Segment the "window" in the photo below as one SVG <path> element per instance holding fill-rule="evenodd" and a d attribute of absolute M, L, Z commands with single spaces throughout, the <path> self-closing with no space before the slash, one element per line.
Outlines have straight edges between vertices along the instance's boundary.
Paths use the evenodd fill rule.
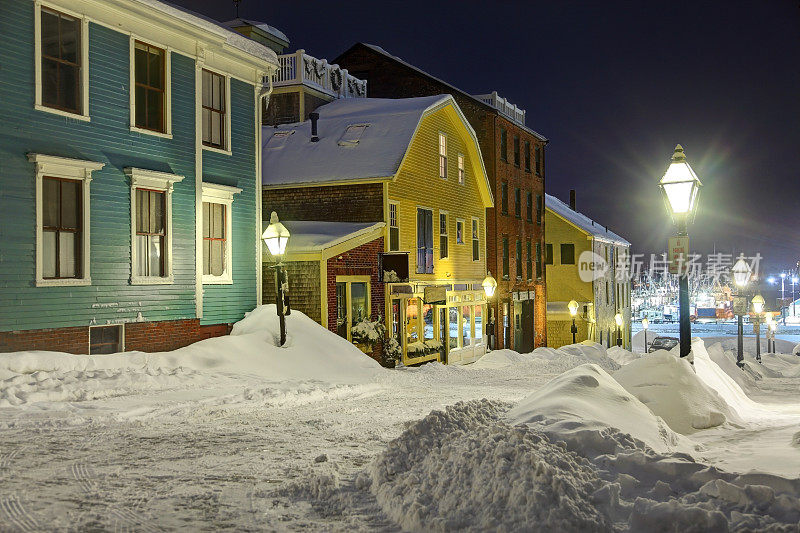
<path fill-rule="evenodd" d="M 433 273 L 433 236 L 432 211 L 428 209 L 417 208 L 417 273 Z"/>
<path fill-rule="evenodd" d="M 336 276 L 336 285 L 337 333 L 342 337 L 352 342 L 352 327 L 363 321 L 371 318 L 370 276 Z"/>
<path fill-rule="evenodd" d="M 389 251 L 399 251 L 399 235 L 398 212 L 398 205 L 395 203 L 389 203 Z"/>
<path fill-rule="evenodd" d="M 472 257 L 473 261 L 478 261 L 480 258 L 479 225 L 479 219 L 475 218 L 472 218 Z"/>
<path fill-rule="evenodd" d="M 126 167 L 125 172 L 131 180 L 132 246 L 131 254 L 132 264 L 131 284 L 156 284 L 173 282 L 172 262 L 172 235 L 171 204 L 173 184 L 183 180 L 183 176 L 136 168 Z"/>
<path fill-rule="evenodd" d="M 542 262 L 541 249 L 541 245 L 538 241 L 535 245 L 536 257 L 536 274 L 538 280 L 542 277 Z"/>
<path fill-rule="evenodd" d="M 225 150 L 228 148 L 227 141 L 228 122 L 229 118 L 227 109 L 228 81 L 226 77 L 204 69 L 202 73 L 202 142 L 204 146 Z"/>
<path fill-rule="evenodd" d="M 530 145 L 530 141 L 525 141 L 524 146 L 524 167 L 527 172 L 531 172 L 531 162 Z"/>
<path fill-rule="evenodd" d="M 84 52 L 86 36 L 82 32 L 83 23 L 81 19 L 41 6 L 39 35 L 37 41 L 39 56 L 37 63 L 37 104 L 40 108 L 48 108 L 88 118 L 88 111 L 84 94 L 88 98 L 85 62 L 88 57 L 88 50 Z"/>
<path fill-rule="evenodd" d="M 457 244 L 464 244 L 464 221 L 460 219 L 457 219 L 456 224 L 456 240 Z"/>
<path fill-rule="evenodd" d="M 563 243 L 560 245 L 561 261 L 561 265 L 575 264 L 574 251 L 574 243 Z"/>
<path fill-rule="evenodd" d="M 115 325 L 111 326 L 96 326 L 90 327 L 89 334 L 90 340 L 89 355 L 101 354 L 109 354 L 118 353 L 124 351 L 124 325 Z"/>
<path fill-rule="evenodd" d="M 542 223 L 543 204 L 542 195 L 537 195 L 537 199 L 536 200 L 537 206 L 536 221 L 538 225 L 541 225 Z"/>
<path fill-rule="evenodd" d="M 66 285 L 90 285 L 90 187 L 92 171 L 102 169 L 105 164 L 32 153 L 28 155 L 29 161 L 36 164 L 36 244 L 35 269 L 37 286 Z"/>
<path fill-rule="evenodd" d="M 464 154 L 458 154 L 458 178 L 459 184 L 465 184 L 465 177 Z"/>
<path fill-rule="evenodd" d="M 462 314 L 462 324 L 461 347 L 468 347 L 471 345 L 472 333 L 471 310 L 471 306 L 467 305 L 461 306 Z"/>
<path fill-rule="evenodd" d="M 508 186 L 507 182 L 501 182 L 501 214 L 508 215 Z"/>
<path fill-rule="evenodd" d="M 133 82 L 131 94 L 131 121 L 133 130 L 149 133 L 163 134 L 167 136 L 171 135 L 170 100 L 169 95 L 170 85 L 169 81 L 170 71 L 170 64 L 166 50 L 140 41 L 132 40 L 131 51 L 132 58 L 131 75 Z"/>
<path fill-rule="evenodd" d="M 504 236 L 502 240 L 503 274 L 503 279 L 508 280 L 509 278 L 509 247 L 508 238 Z"/>
<path fill-rule="evenodd" d="M 553 265 L 553 246 L 551 243 L 547 243 L 546 245 L 545 243 L 545 264 L 548 265 Z"/>
<path fill-rule="evenodd" d="M 238 188 L 209 183 L 202 183 L 202 231 L 203 235 L 202 280 L 204 284 L 232 284 L 232 209 L 233 195 L 242 191 Z"/>
<path fill-rule="evenodd" d="M 537 175 L 541 175 L 541 167 L 542 169 L 541 160 L 541 150 L 540 146 L 536 146 L 535 149 L 535 161 L 536 173 Z"/>
<path fill-rule="evenodd" d="M 532 217 L 533 207 L 532 192 L 527 190 L 526 195 L 526 219 L 529 223 L 533 221 Z"/>
<path fill-rule="evenodd" d="M 514 195 L 515 193 L 515 214 L 516 218 L 521 218 L 521 192 L 520 188 L 515 188 Z"/>
<path fill-rule="evenodd" d="M 609 283 L 607 280 L 605 283 L 605 302 L 607 306 L 609 303 Z"/>
<path fill-rule="evenodd" d="M 502 161 L 508 161 L 507 154 L 507 133 L 505 129 L 501 127 L 500 134 L 500 156 Z"/>
<path fill-rule="evenodd" d="M 516 260 L 515 264 L 516 278 L 521 280 L 523 275 L 522 268 L 522 259 L 523 261 L 522 252 L 522 241 L 518 239 L 516 241 Z"/>
<path fill-rule="evenodd" d="M 439 135 L 439 174 L 440 178 L 445 179 L 447 178 L 447 138 L 445 134 L 440 132 Z"/>
<path fill-rule="evenodd" d="M 532 244 L 530 240 L 526 240 L 526 268 L 527 280 L 531 280 L 533 276 L 532 261 Z"/>
<path fill-rule="evenodd" d="M 439 224 L 440 236 L 439 241 L 440 255 L 440 259 L 444 259 L 447 258 L 449 253 L 448 248 L 448 216 L 447 212 L 440 211 L 439 216 Z"/>
<path fill-rule="evenodd" d="M 520 139 L 518 135 L 515 135 L 514 138 L 514 164 L 516 167 L 520 167 Z"/>
<path fill-rule="evenodd" d="M 356 146 L 359 142 L 365 130 L 370 124 L 354 124 L 348 126 L 338 142 L 338 146 Z"/>

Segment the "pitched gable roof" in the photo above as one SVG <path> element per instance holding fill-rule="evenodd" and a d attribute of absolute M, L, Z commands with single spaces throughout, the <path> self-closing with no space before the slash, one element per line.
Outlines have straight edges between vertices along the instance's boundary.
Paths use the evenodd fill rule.
<path fill-rule="evenodd" d="M 591 236 L 601 240 L 627 246 L 631 245 L 627 240 L 595 222 L 590 218 L 583 214 L 573 210 L 566 203 L 551 195 L 545 193 L 545 205 L 547 209 Z"/>

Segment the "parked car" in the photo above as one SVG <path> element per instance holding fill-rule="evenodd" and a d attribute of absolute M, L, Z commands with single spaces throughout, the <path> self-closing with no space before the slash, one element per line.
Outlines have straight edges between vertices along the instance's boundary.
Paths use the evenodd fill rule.
<path fill-rule="evenodd" d="M 655 337 L 650 345 L 649 351 L 662 350 L 670 350 L 679 344 L 679 339 L 670 337 L 657 336 L 659 337 Z"/>

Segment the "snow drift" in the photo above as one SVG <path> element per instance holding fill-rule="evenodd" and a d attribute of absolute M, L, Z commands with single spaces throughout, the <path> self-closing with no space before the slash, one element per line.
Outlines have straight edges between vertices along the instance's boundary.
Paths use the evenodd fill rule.
<path fill-rule="evenodd" d="M 544 347 L 537 348 L 531 353 L 519 353 L 509 349 L 493 350 L 468 367 L 474 369 L 484 369 L 488 368 L 497 369 L 512 366 L 535 366 L 549 373 L 559 373 L 587 363 L 593 363 L 608 371 L 616 370 L 620 366 L 608 356 L 604 347 L 597 343 L 588 342 L 580 344 L 568 345 L 557 349 Z"/>

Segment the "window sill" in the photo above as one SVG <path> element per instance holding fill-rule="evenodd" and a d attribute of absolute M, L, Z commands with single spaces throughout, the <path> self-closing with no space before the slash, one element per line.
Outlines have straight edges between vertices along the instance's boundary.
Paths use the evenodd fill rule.
<path fill-rule="evenodd" d="M 78 120 L 86 122 L 90 122 L 90 116 L 87 114 L 80 114 L 62 110 L 48 107 L 40 104 L 35 104 L 34 109 L 36 110 L 61 116 Z"/>
<path fill-rule="evenodd" d="M 83 278 L 79 279 L 36 279 L 36 287 L 67 286 L 87 286 L 91 285 L 91 278 Z"/>
<path fill-rule="evenodd" d="M 227 276 L 218 276 L 202 275 L 202 283 L 205 285 L 232 285 L 233 281 L 231 277 Z"/>
<path fill-rule="evenodd" d="M 172 139 L 173 137 L 171 133 L 165 133 L 136 127 L 131 125 L 130 130 L 132 132 L 154 136 L 163 138 Z"/>
<path fill-rule="evenodd" d="M 136 276 L 131 278 L 130 283 L 132 285 L 157 285 L 174 284 L 174 276 L 160 277 L 140 277 Z"/>
<path fill-rule="evenodd" d="M 204 145 L 202 145 L 202 149 L 208 151 L 230 156 L 232 155 L 232 153 L 230 149 L 223 149 L 215 147 Z"/>

